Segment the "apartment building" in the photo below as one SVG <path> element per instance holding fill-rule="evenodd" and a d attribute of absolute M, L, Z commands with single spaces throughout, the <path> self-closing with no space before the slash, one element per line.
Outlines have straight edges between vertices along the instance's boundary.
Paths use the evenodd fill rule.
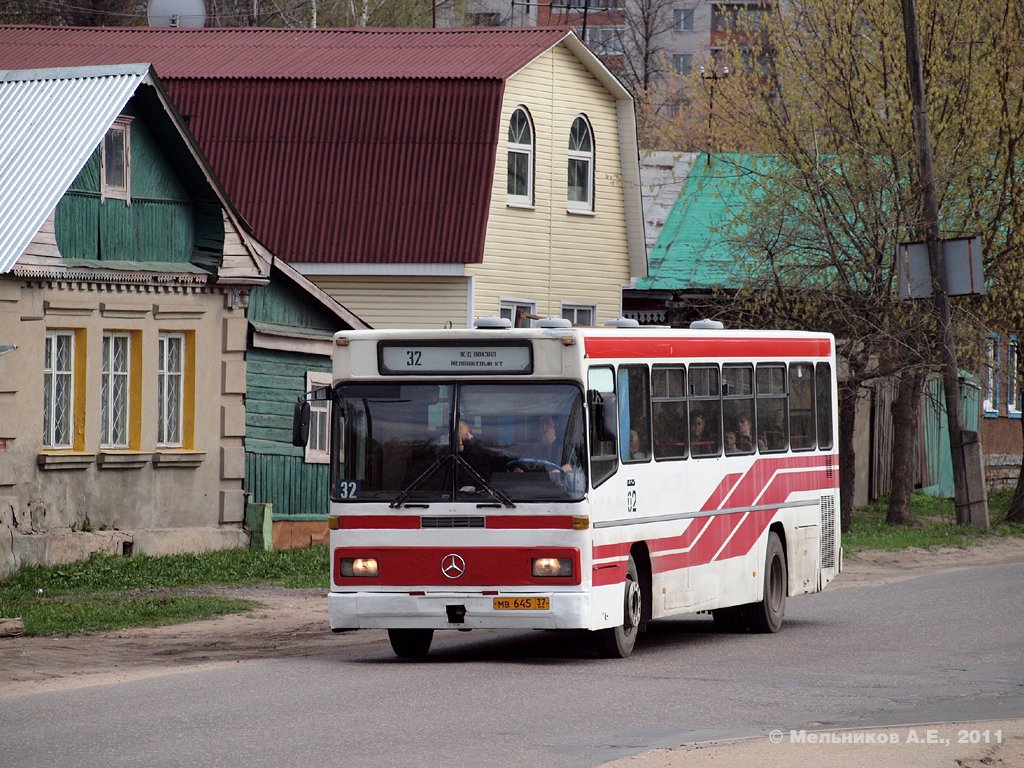
<path fill-rule="evenodd" d="M 779 3 L 762 0 L 569 0 L 469 0 L 461 18 L 451 14 L 439 15 L 439 24 L 474 26 L 571 26 L 595 53 L 633 89 L 638 86 L 661 83 L 675 76 L 687 77 L 700 66 L 711 67 L 716 54 L 726 46 L 729 33 L 735 29 L 740 15 L 745 14 L 756 23 L 758 18 L 769 13 Z"/>

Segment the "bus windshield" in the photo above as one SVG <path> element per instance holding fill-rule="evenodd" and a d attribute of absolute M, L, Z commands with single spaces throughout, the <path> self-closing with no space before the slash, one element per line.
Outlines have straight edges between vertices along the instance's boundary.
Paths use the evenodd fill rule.
<path fill-rule="evenodd" d="M 585 436 L 582 390 L 578 385 L 563 383 L 425 383 L 383 382 L 342 384 L 336 390 L 342 407 L 334 409 L 333 434 L 345 437 L 332 453 L 332 499 L 336 501 L 387 501 L 394 507 L 409 504 L 458 501 L 513 506 L 517 503 L 582 500 L 586 484 Z"/>

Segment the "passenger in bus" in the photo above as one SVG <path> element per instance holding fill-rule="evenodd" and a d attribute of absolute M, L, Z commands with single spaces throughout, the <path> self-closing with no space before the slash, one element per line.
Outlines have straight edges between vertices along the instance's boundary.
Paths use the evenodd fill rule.
<path fill-rule="evenodd" d="M 629 442 L 630 458 L 634 460 L 645 460 L 649 458 L 648 454 L 640 449 L 640 439 L 637 430 L 630 430 L 630 440 Z"/>
<path fill-rule="evenodd" d="M 695 456 L 708 455 L 714 455 L 718 453 L 718 442 L 717 437 L 708 426 L 703 413 L 699 411 L 692 411 L 691 416 L 690 434 L 691 442 L 691 454 Z"/>
<path fill-rule="evenodd" d="M 742 452 L 738 447 L 737 442 L 737 433 L 731 429 L 724 432 L 724 445 L 725 453 L 729 455 Z"/>
<path fill-rule="evenodd" d="M 745 413 L 741 413 L 737 416 L 736 427 L 736 450 L 740 452 L 750 452 L 753 450 L 752 427 L 750 417 Z"/>

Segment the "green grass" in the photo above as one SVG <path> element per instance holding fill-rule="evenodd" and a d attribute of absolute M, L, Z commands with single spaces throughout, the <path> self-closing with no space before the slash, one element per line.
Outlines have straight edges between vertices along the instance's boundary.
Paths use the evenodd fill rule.
<path fill-rule="evenodd" d="M 210 586 L 268 584 L 290 588 L 328 588 L 329 559 L 326 545 L 285 551 L 222 550 L 197 554 L 124 557 L 99 553 L 84 561 L 47 567 L 30 564 L 0 582 L 0 616 L 23 618 L 27 635 L 65 634 L 139 626 L 158 626 L 250 610 L 256 602 L 223 596 L 191 594 L 195 587 Z"/>
<path fill-rule="evenodd" d="M 227 613 L 245 612 L 257 606 L 253 601 L 213 594 L 196 594 L 198 587 L 266 584 L 289 588 L 329 588 L 329 554 L 326 546 L 283 551 L 225 550 L 196 554 L 127 557 L 97 554 L 87 560 L 50 567 L 27 566 L 0 582 L 0 617 L 22 617 L 28 635 L 47 635 L 110 630 L 134 626 L 157 626 L 189 621 Z M 848 555 L 871 549 L 933 548 L 942 546 L 965 547 L 1010 536 L 1024 537 L 1024 526 L 997 522 L 990 530 L 957 526 L 952 501 L 915 494 L 912 498 L 912 524 L 903 527 L 885 524 L 886 499 L 855 510 L 852 531 L 843 535 L 843 547 Z M 1012 494 L 999 491 L 989 496 L 991 520 L 1002 520 Z"/>
<path fill-rule="evenodd" d="M 851 531 L 843 534 L 843 549 L 848 554 L 874 549 L 895 550 L 910 548 L 967 547 L 1007 537 L 1024 537 L 1024 526 L 1012 523 L 996 522 L 987 530 L 972 526 L 958 526 L 955 521 L 955 508 L 952 499 L 939 499 L 921 494 L 913 494 L 911 501 L 911 523 L 904 526 L 893 526 L 885 522 L 888 500 L 883 498 L 867 506 L 855 509 Z M 1012 491 L 997 491 L 989 495 L 990 521 L 1002 521 L 1011 497 Z"/>

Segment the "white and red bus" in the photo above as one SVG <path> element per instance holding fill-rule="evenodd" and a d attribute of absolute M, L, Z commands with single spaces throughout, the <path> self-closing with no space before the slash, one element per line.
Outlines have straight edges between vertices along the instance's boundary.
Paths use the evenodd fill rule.
<path fill-rule="evenodd" d="M 427 655 L 435 630 L 487 628 L 589 629 L 602 656 L 626 657 L 649 619 L 709 611 L 718 627 L 732 631 L 776 632 L 781 626 L 787 597 L 821 591 L 841 569 L 835 344 L 831 334 L 805 332 L 729 330 L 709 321 L 684 330 L 629 326 L 577 328 L 555 318 L 528 329 L 508 329 L 507 322 L 491 317 L 473 329 L 344 331 L 334 336 L 333 386 L 320 394 L 331 399 L 330 556 L 329 620 L 332 629 L 387 628 L 394 652 L 405 658 Z M 304 442 L 309 407 L 302 399 L 296 406 L 296 443 Z"/>

